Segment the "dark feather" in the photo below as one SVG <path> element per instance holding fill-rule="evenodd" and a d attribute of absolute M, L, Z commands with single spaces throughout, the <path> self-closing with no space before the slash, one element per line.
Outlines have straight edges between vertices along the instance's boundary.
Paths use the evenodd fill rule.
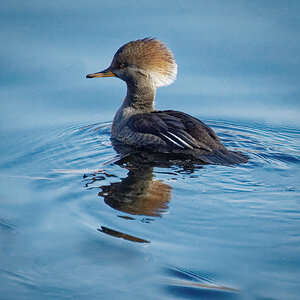
<path fill-rule="evenodd" d="M 223 149 L 223 147 L 213 130 L 208 127 L 202 122 L 191 116 L 180 112 L 168 110 L 169 111 L 157 111 L 150 113 L 137 114 L 130 117 L 127 124 L 131 131 L 139 133 L 150 134 L 161 139 L 172 149 L 176 148 L 185 149 L 201 149 L 210 152 L 214 149 Z"/>

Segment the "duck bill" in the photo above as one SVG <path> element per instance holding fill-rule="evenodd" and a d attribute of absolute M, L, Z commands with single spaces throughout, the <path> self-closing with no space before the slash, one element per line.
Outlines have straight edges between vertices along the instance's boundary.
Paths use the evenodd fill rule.
<path fill-rule="evenodd" d="M 106 77 L 116 77 L 116 76 L 113 72 L 108 69 L 106 69 L 100 72 L 90 74 L 86 75 L 86 78 L 91 78 Z"/>

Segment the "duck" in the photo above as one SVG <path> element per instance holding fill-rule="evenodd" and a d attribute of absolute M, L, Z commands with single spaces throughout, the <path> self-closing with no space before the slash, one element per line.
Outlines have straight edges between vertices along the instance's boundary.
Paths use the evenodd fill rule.
<path fill-rule="evenodd" d="M 198 119 L 184 112 L 172 110 L 155 110 L 154 105 L 157 88 L 169 85 L 175 81 L 177 74 L 177 65 L 173 54 L 166 44 L 155 38 L 144 38 L 128 42 L 120 47 L 114 55 L 110 66 L 102 71 L 86 75 L 86 78 L 116 77 L 124 81 L 127 86 L 127 94 L 122 104 L 115 114 L 112 124 L 111 131 L 112 140 L 117 144 L 121 144 L 135 152 L 152 153 L 168 157 L 193 160 L 203 164 L 238 164 L 248 162 L 248 157 L 241 152 L 228 150 L 222 143 L 214 130 Z"/>

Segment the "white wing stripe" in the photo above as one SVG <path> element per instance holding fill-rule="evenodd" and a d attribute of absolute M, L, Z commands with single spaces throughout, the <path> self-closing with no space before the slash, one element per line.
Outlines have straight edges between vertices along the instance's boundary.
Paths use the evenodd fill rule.
<path fill-rule="evenodd" d="M 162 133 L 159 133 L 162 135 L 174 144 L 181 148 L 185 148 L 183 146 L 179 144 L 175 141 L 166 135 Z"/>
<path fill-rule="evenodd" d="M 182 143 L 182 144 L 191 149 L 193 149 L 193 147 L 179 137 L 171 132 L 167 132 L 173 136 Z"/>

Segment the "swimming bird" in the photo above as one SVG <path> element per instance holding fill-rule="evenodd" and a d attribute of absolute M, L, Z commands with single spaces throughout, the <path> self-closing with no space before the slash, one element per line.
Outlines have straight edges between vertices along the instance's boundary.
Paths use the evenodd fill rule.
<path fill-rule="evenodd" d="M 215 164 L 234 164 L 243 163 L 248 160 L 246 156 L 239 152 L 227 150 L 213 130 L 198 119 L 183 112 L 171 110 L 158 111 L 154 107 L 155 94 L 158 87 L 169 85 L 176 79 L 177 67 L 173 53 L 163 42 L 154 38 L 145 38 L 125 43 L 115 54 L 109 67 L 103 71 L 87 75 L 86 78 L 109 77 L 116 77 L 124 81 L 127 85 L 127 94 L 121 106 L 118 110 L 113 120 L 111 134 L 114 141 L 130 147 L 136 151 L 144 151 L 152 153 L 195 160 L 202 163 Z"/>

